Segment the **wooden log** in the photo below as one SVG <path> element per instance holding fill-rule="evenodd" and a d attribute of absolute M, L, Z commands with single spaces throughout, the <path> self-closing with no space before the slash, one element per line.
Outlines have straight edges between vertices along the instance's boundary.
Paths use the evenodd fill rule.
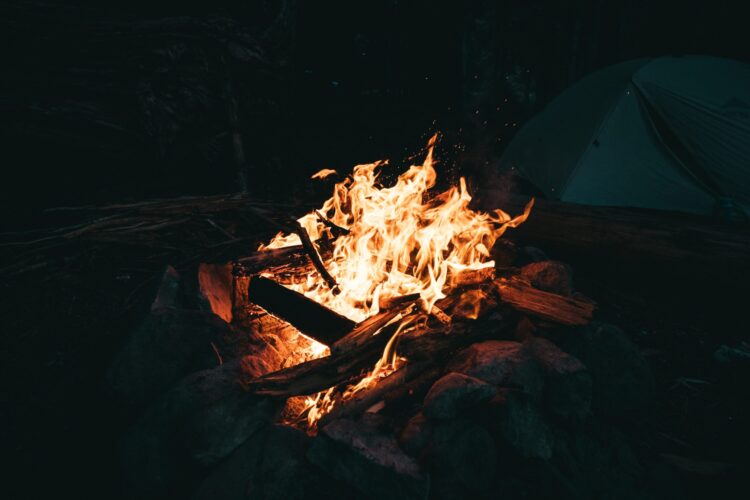
<path fill-rule="evenodd" d="M 244 381 L 246 388 L 253 393 L 284 397 L 313 394 L 344 382 L 356 380 L 363 374 L 363 370 L 371 370 L 398 324 L 394 323 L 378 335 L 368 337 L 369 341 L 359 345 L 354 350 L 336 353 L 258 378 Z M 504 319 L 498 320 L 492 319 L 472 323 L 471 326 L 455 323 L 449 326 L 432 327 L 428 326 L 419 332 L 414 332 L 401 337 L 396 351 L 413 363 L 424 361 L 438 363 L 445 359 L 453 352 L 474 342 L 495 336 L 499 337 L 509 333 L 511 323 Z"/>
<path fill-rule="evenodd" d="M 633 208 L 588 206 L 549 200 L 537 199 L 528 220 L 512 231 L 513 240 L 540 247 L 578 265 L 595 262 L 599 265 L 614 265 L 620 269 L 626 268 L 628 274 L 648 275 L 651 280 L 654 273 L 695 277 L 697 273 L 715 283 L 717 278 L 730 282 L 737 281 L 737 276 L 750 270 L 750 227 L 746 224 L 730 224 L 705 216 Z M 485 190 L 479 194 L 484 209 L 501 207 L 510 212 L 522 208 L 528 198 Z"/>
<path fill-rule="evenodd" d="M 248 300 L 253 303 L 263 308 L 272 314 L 288 322 L 304 334 L 326 345 L 331 345 L 355 328 L 355 322 L 298 293 L 262 276 L 252 276 L 248 285 Z"/>
<path fill-rule="evenodd" d="M 307 253 L 301 244 L 287 247 L 265 250 L 261 250 L 245 257 L 240 258 L 235 261 L 240 267 L 242 272 L 247 274 L 251 274 L 267 268 L 291 263 L 303 260 Z"/>
<path fill-rule="evenodd" d="M 414 363 L 408 363 L 382 379 L 378 381 L 372 386 L 357 393 L 350 398 L 335 405 L 333 409 L 321 419 L 318 425 L 320 429 L 330 421 L 340 418 L 361 413 L 376 403 L 384 399 L 387 394 L 405 384 L 428 369 L 433 364 L 429 361 L 421 361 Z"/>
<path fill-rule="evenodd" d="M 380 310 L 384 310 L 391 309 L 400 305 L 415 301 L 420 298 L 420 293 L 413 293 L 399 296 L 385 297 L 380 297 L 378 302 Z"/>
<path fill-rule="evenodd" d="M 487 267 L 479 269 L 468 269 L 458 272 L 450 274 L 448 279 L 451 286 L 455 287 L 475 285 L 491 281 L 495 279 L 495 271 L 494 267 Z"/>
<path fill-rule="evenodd" d="M 495 282 L 502 301 L 517 310 L 540 318 L 549 321 L 569 326 L 584 325 L 590 321 L 595 306 L 592 302 L 571 297 L 564 296 L 536 289 L 526 282 L 519 279 L 511 279 L 501 278 Z"/>

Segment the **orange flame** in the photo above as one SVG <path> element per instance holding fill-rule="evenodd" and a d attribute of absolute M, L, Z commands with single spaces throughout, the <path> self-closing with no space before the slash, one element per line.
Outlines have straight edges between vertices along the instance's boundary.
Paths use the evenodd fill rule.
<path fill-rule="evenodd" d="M 383 162 L 355 166 L 351 177 L 335 185 L 333 196 L 324 203 L 320 211 L 332 222 L 349 231 L 334 240 L 332 255 L 323 262 L 338 284 L 342 293 L 335 294 L 314 272 L 289 287 L 355 321 L 361 321 L 379 311 L 379 298 L 418 293 L 426 310 L 430 310 L 436 301 L 444 297 L 443 290 L 451 273 L 494 266 L 489 250 L 508 227 L 515 227 L 526 220 L 533 204 L 533 199 L 521 215 L 513 218 L 501 210 L 495 210 L 493 214 L 478 212 L 467 208 L 471 199 L 463 177 L 458 185 L 429 199 L 428 192 L 435 185 L 436 173 L 434 166 L 433 151 L 437 135 L 429 140 L 427 155 L 422 165 L 414 165 L 401 175 L 393 187 L 384 187 L 379 184 L 377 169 Z M 298 219 L 313 241 L 324 237 L 332 237 L 329 228 L 312 212 Z M 285 235 L 280 232 L 267 246 L 261 245 L 260 249 L 285 247 L 302 243 L 296 234 Z"/>

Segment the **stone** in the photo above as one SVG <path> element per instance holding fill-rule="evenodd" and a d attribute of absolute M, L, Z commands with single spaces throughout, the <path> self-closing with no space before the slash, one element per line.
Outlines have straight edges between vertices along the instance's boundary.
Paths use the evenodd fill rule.
<path fill-rule="evenodd" d="M 196 500 L 224 500 L 257 499 L 276 500 L 318 498 L 354 498 L 355 492 L 328 478 L 323 471 L 311 464 L 305 456 L 313 439 L 301 431 L 284 425 L 274 425 L 254 434 L 225 460 L 216 466 L 202 483 L 193 497 Z"/>
<path fill-rule="evenodd" d="M 517 246 L 506 238 L 499 238 L 493 246 L 490 252 L 491 259 L 494 260 L 496 267 L 508 267 L 513 265 L 518 257 L 519 251 Z"/>
<path fill-rule="evenodd" d="M 212 312 L 230 324 L 233 317 L 233 285 L 232 264 L 213 264 L 201 263 L 198 267 L 198 278 L 199 292 L 202 298 L 207 301 Z"/>
<path fill-rule="evenodd" d="M 622 500 L 649 497 L 642 491 L 644 480 L 644 469 L 639 463 L 625 436 L 613 427 L 603 424 L 595 419 L 589 419 L 585 424 L 571 429 L 557 429 L 555 433 L 554 455 L 552 462 L 566 482 L 569 490 L 576 498 L 589 499 L 603 499 Z"/>
<path fill-rule="evenodd" d="M 192 372 L 216 366 L 219 362 L 211 342 L 218 343 L 221 338 L 229 334 L 229 326 L 214 314 L 194 310 L 167 308 L 160 308 L 151 311 L 144 321 L 131 332 L 125 345 L 114 360 L 107 374 L 108 383 L 114 394 L 125 406 L 135 408 L 143 406 L 165 391 L 181 378 Z"/>
<path fill-rule="evenodd" d="M 543 338 L 535 337 L 527 340 L 524 345 L 543 370 L 545 378 L 544 389 L 544 401 L 547 408 L 554 414 L 560 417 L 581 419 L 589 415 L 591 409 L 592 393 L 592 379 L 585 366 L 578 359 L 563 351 L 552 342 Z"/>
<path fill-rule="evenodd" d="M 512 450 L 515 454 L 525 458 L 532 458 L 548 460 L 552 455 L 554 437 L 551 430 L 544 418 L 541 409 L 527 394 L 512 390 L 503 390 L 490 401 L 487 415 L 488 421 L 487 425 L 504 448 Z"/>
<path fill-rule="evenodd" d="M 516 265 L 521 266 L 525 265 L 529 263 L 549 260 L 548 256 L 540 249 L 536 247 L 530 246 L 525 246 L 521 248 L 516 260 Z"/>
<path fill-rule="evenodd" d="M 533 262 L 526 265 L 521 269 L 521 276 L 526 279 L 537 289 L 561 295 L 569 296 L 573 293 L 572 274 L 571 268 L 567 265 L 558 261 L 546 260 L 545 261 Z"/>
<path fill-rule="evenodd" d="M 416 414 L 409 420 L 404 428 L 401 432 L 399 439 L 400 446 L 408 453 L 413 456 L 418 456 L 427 445 L 432 435 L 433 425 L 422 412 Z"/>
<path fill-rule="evenodd" d="M 427 499 L 430 483 L 429 476 L 421 471 L 416 461 L 402 450 L 389 430 L 380 428 L 365 416 L 356 420 L 345 418 L 335 420 L 323 427 L 314 440 L 307 454 L 308 459 L 334 478 L 358 490 L 360 496 L 373 499 Z"/>
<path fill-rule="evenodd" d="M 423 460 L 429 469 L 432 482 L 430 497 L 438 499 L 471 498 L 496 498 L 495 482 L 497 462 L 495 447 L 492 437 L 485 428 L 469 420 L 451 420 L 439 422 L 435 426 Z"/>
<path fill-rule="evenodd" d="M 237 381 L 241 373 L 239 360 L 199 372 L 184 379 L 146 412 L 143 416 L 126 434 L 121 444 L 121 455 L 126 475 L 126 485 L 131 496 L 142 498 L 159 498 L 181 496 L 192 471 L 214 465 L 227 456 L 256 432 L 270 425 L 280 409 L 278 403 L 270 398 L 248 394 Z"/>
<path fill-rule="evenodd" d="M 543 375 L 540 367 L 519 342 L 490 340 L 474 344 L 456 354 L 447 366 L 448 370 L 477 378 L 485 382 L 495 385 L 520 388 L 535 398 L 540 397 L 543 385 Z"/>
<path fill-rule="evenodd" d="M 579 359 L 587 368 L 593 380 L 592 411 L 600 415 L 616 419 L 627 419 L 646 414 L 654 404 L 655 384 L 648 363 L 628 337 L 618 327 L 602 322 L 593 322 L 588 325 L 566 333 L 555 339 L 562 349 Z"/>
<path fill-rule="evenodd" d="M 177 308 L 184 307 L 184 302 L 182 292 L 181 280 L 180 275 L 174 267 L 168 265 L 165 269 L 155 298 L 151 307 L 151 311 L 167 308 Z"/>
<path fill-rule="evenodd" d="M 432 419 L 447 419 L 455 417 L 467 409 L 475 406 L 479 403 L 492 397 L 496 392 L 495 387 L 476 378 L 458 373 L 452 372 L 435 381 L 424 400 L 423 409 L 424 415 Z"/>

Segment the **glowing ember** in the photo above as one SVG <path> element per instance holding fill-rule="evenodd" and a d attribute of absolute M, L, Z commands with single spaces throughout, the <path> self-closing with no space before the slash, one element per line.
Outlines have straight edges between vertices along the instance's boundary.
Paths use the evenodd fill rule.
<path fill-rule="evenodd" d="M 430 198 L 427 191 L 435 185 L 436 173 L 434 168 L 433 153 L 436 135 L 429 140 L 427 156 L 423 164 L 410 167 L 391 188 L 379 185 L 377 169 L 383 162 L 355 166 L 351 176 L 335 185 L 333 196 L 324 203 L 320 211 L 331 222 L 349 231 L 335 239 L 331 256 L 324 261 L 325 266 L 338 283 L 342 293 L 334 294 L 314 272 L 289 287 L 356 321 L 361 321 L 379 311 L 379 298 L 418 293 L 427 311 L 441 298 L 450 275 L 463 271 L 494 267 L 494 263 L 489 257 L 489 250 L 508 227 L 515 227 L 528 218 L 532 203 L 527 206 L 522 215 L 512 218 L 500 209 L 491 214 L 479 212 L 467 208 L 471 199 L 462 177 L 458 186 Z M 313 241 L 325 237 L 332 239 L 333 235 L 314 211 L 298 219 Z M 296 234 L 285 235 L 280 232 L 267 246 L 261 245 L 260 249 L 285 247 L 302 243 Z"/>

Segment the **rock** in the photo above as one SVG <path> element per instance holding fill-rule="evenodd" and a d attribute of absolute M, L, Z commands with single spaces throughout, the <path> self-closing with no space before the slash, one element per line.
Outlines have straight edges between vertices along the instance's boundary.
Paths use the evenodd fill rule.
<path fill-rule="evenodd" d="M 553 463 L 564 477 L 570 491 L 578 498 L 595 500 L 602 499 L 622 500 L 645 497 L 642 491 L 644 471 L 624 436 L 614 428 L 600 423 L 591 418 L 581 427 L 569 430 L 561 429 L 556 431 Z"/>
<path fill-rule="evenodd" d="M 539 262 L 549 260 L 545 252 L 540 249 L 536 247 L 530 246 L 525 246 L 521 248 L 516 260 L 516 265 L 521 266 L 534 262 Z"/>
<path fill-rule="evenodd" d="M 424 415 L 432 419 L 446 419 L 455 417 L 463 411 L 491 398 L 496 392 L 495 387 L 476 378 L 458 373 L 452 372 L 435 381 L 424 400 L 423 411 Z"/>
<path fill-rule="evenodd" d="M 232 291 L 233 283 L 232 268 L 232 264 L 211 264 L 201 263 L 198 267 L 198 276 L 199 292 L 201 296 L 210 306 L 211 311 L 228 323 L 232 321 L 233 314 Z"/>
<path fill-rule="evenodd" d="M 318 498 L 353 498 L 356 494 L 352 490 L 341 487 L 339 483 L 332 481 L 308 461 L 306 457 L 312 438 L 300 431 L 284 425 L 275 425 L 253 435 L 224 461 L 217 465 L 202 483 L 194 496 L 195 500 L 206 500 L 255 499 L 276 500 Z"/>
<path fill-rule="evenodd" d="M 448 370 L 477 378 L 485 382 L 496 385 L 518 387 L 522 389 L 533 397 L 540 397 L 543 384 L 543 374 L 539 366 L 519 342 L 490 340 L 476 343 L 461 351 L 448 363 Z"/>
<path fill-rule="evenodd" d="M 420 412 L 413 416 L 407 423 L 400 435 L 399 439 L 399 443 L 406 452 L 413 456 L 419 455 L 428 443 L 432 434 L 433 424 Z"/>
<path fill-rule="evenodd" d="M 426 498 L 429 490 L 429 477 L 421 471 L 415 460 L 403 452 L 390 432 L 381 430 L 367 418 L 361 418 L 357 420 L 345 419 L 335 420 L 322 428 L 306 455 L 310 461 L 321 468 L 336 479 L 356 488 L 363 497 L 381 500 L 385 498 L 394 499 L 413 499 Z"/>
<path fill-rule="evenodd" d="M 592 379 L 585 366 L 576 358 L 558 348 L 555 344 L 545 338 L 531 338 L 525 342 L 525 347 L 541 367 L 545 374 L 544 393 L 545 404 L 553 414 L 564 418 L 582 418 L 590 414 L 592 395 Z"/>
<path fill-rule="evenodd" d="M 552 456 L 553 435 L 538 406 L 529 396 L 518 391 L 510 390 L 503 390 L 492 399 L 489 406 L 488 416 L 489 420 L 488 426 L 501 443 L 519 455 L 526 458 L 548 459 Z"/>
<path fill-rule="evenodd" d="M 493 246 L 490 252 L 491 259 L 495 261 L 495 267 L 505 267 L 512 266 L 517 259 L 519 252 L 517 246 L 506 238 L 499 238 Z"/>
<path fill-rule="evenodd" d="M 627 419 L 647 412 L 653 403 L 655 390 L 653 377 L 647 362 L 640 353 L 637 348 L 620 329 L 612 325 L 600 322 L 593 322 L 586 326 L 560 336 L 556 341 L 562 348 L 580 360 L 588 369 L 593 381 L 592 409 L 595 413 L 612 418 L 622 418 Z"/>
<path fill-rule="evenodd" d="M 497 462 L 495 447 L 492 437 L 486 429 L 468 420 L 442 421 L 435 426 L 424 460 L 429 468 L 432 483 L 430 497 L 438 499 L 471 498 L 497 498 L 497 493 L 494 488 Z"/>
<path fill-rule="evenodd" d="M 536 289 L 567 296 L 573 294 L 572 277 L 572 272 L 570 267 L 558 261 L 546 260 L 545 261 L 533 262 L 524 266 L 521 270 L 521 276 L 527 279 Z"/>
<path fill-rule="evenodd" d="M 131 407 L 139 407 L 151 401 L 181 378 L 190 373 L 217 365 L 219 361 L 211 344 L 229 333 L 229 326 L 213 314 L 200 311 L 168 308 L 160 308 L 150 312 L 149 316 L 131 332 L 126 344 L 113 362 L 107 374 L 109 386 L 120 401 Z"/>
<path fill-rule="evenodd" d="M 270 425 L 279 410 L 278 403 L 271 399 L 248 394 L 237 382 L 240 372 L 240 362 L 235 361 L 188 376 L 148 410 L 144 415 L 127 433 L 122 442 L 121 451 L 127 485 L 132 496 L 142 498 L 159 498 L 180 496 L 187 487 L 185 477 L 192 477 L 190 471 L 213 465 L 227 456 L 258 430 Z"/>
<path fill-rule="evenodd" d="M 159 309 L 170 308 L 177 308 L 184 307 L 184 301 L 182 295 L 180 275 L 173 266 L 167 266 L 163 274 L 157 294 L 151 306 L 152 311 Z"/>

